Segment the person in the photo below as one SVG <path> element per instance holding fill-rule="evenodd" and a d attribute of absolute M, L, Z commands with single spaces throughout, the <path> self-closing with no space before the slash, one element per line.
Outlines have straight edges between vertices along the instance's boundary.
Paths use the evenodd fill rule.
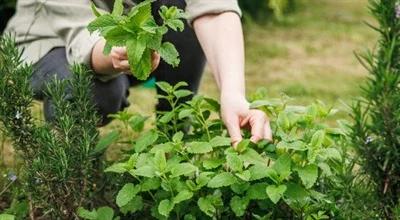
<path fill-rule="evenodd" d="M 129 87 L 140 83 L 130 75 L 122 73 L 129 72 L 126 48 L 114 47 L 109 56 L 102 53 L 106 41 L 97 34 L 90 34 L 86 27 L 95 18 L 91 10 L 91 0 L 18 0 L 16 14 L 12 17 L 7 26 L 6 31 L 14 34 L 18 45 L 24 49 L 23 57 L 29 62 L 34 63 L 34 71 L 30 80 L 31 85 L 36 98 L 44 101 L 44 112 L 46 120 L 51 120 L 53 106 L 50 98 L 44 96 L 44 91 L 46 83 L 53 79 L 55 75 L 59 79 L 66 79 L 72 76 L 67 64 L 82 63 L 89 65 L 95 74 L 92 91 L 94 102 L 102 118 L 102 125 L 106 124 L 111 120 L 106 116 L 117 112 L 128 106 Z M 164 81 L 174 84 L 180 81 L 188 82 L 188 89 L 197 93 L 206 58 L 208 62 L 220 91 L 221 115 L 230 135 L 232 143 L 236 144 L 242 140 L 241 128 L 248 127 L 251 131 L 253 143 L 265 139 L 273 139 L 268 118 L 262 111 L 251 109 L 245 95 L 244 56 L 244 42 L 240 17 L 241 13 L 237 0 L 158 0 L 153 3 L 153 13 L 157 21 L 160 19 L 157 12 L 161 5 L 174 5 L 187 11 L 188 15 L 188 21 L 182 33 L 171 31 L 167 33 L 163 40 L 171 42 L 176 46 L 181 58 L 181 65 L 177 68 L 173 68 L 160 60 L 160 56 L 156 53 L 152 54 L 153 74 L 157 81 Z M 112 9 L 113 1 L 93 0 L 96 6 L 108 11 Z M 169 105 L 160 99 L 156 107 L 159 111 L 168 110 Z M 123 5 L 129 8 L 135 4 L 130 0 L 125 0 Z"/>

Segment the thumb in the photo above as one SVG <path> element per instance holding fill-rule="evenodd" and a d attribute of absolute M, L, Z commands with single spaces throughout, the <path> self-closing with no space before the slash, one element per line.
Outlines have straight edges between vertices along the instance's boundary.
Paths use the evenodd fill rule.
<path fill-rule="evenodd" d="M 228 116 L 230 117 L 226 117 L 225 122 L 227 128 L 232 142 L 233 146 L 235 146 L 242 140 L 242 136 L 241 134 L 239 118 L 235 116 Z"/>

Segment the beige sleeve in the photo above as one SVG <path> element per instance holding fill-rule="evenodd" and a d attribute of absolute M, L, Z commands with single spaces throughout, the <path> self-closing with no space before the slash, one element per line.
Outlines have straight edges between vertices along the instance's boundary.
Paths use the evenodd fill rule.
<path fill-rule="evenodd" d="M 58 0 L 47 0 L 43 2 L 43 8 L 42 12 L 47 19 L 50 28 L 54 31 L 57 36 L 65 42 L 68 62 L 71 64 L 74 63 L 79 63 L 90 64 L 92 50 L 97 41 L 102 38 L 97 34 L 90 34 L 86 27 L 95 17 L 92 13 L 89 0 L 70 0 L 66 1 Z"/>
<path fill-rule="evenodd" d="M 188 19 L 190 24 L 198 17 L 207 14 L 218 14 L 224 12 L 231 11 L 237 13 L 240 17 L 241 15 L 241 10 L 238 4 L 238 0 L 186 0 L 187 4 L 186 11 L 189 15 Z"/>

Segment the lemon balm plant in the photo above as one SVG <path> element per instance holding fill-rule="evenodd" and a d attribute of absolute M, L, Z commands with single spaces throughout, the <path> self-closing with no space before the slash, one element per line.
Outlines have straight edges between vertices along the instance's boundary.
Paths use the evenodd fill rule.
<path fill-rule="evenodd" d="M 101 219 L 106 215 L 110 220 L 116 216 L 135 218 L 180 219 L 222 219 L 235 218 L 258 219 L 294 218 L 305 219 L 326 219 L 333 215 L 326 207 L 333 201 L 320 190 L 319 183 L 321 179 L 335 175 L 336 171 L 333 164 L 342 159 L 341 148 L 337 145 L 343 137 L 342 129 L 329 127 L 322 122 L 334 111 L 318 102 L 306 107 L 288 105 L 284 99 L 257 100 L 253 102 L 252 107 L 262 109 L 271 116 L 274 133 L 274 141 L 270 143 L 265 141 L 255 144 L 246 139 L 233 148 L 222 121 L 217 117 L 220 107 L 217 101 L 201 96 L 197 96 L 183 104 L 177 104 L 179 100 L 192 94 L 183 88 L 187 84 L 181 83 L 170 85 L 161 81 L 157 86 L 167 94 L 159 97 L 169 100 L 173 110 L 166 112 L 160 112 L 154 128 L 143 132 L 139 137 L 128 142 L 129 153 L 126 160 L 110 166 L 106 171 L 118 176 L 124 176 L 128 179 L 116 195 L 115 202 L 119 209 L 114 211 L 106 206 L 96 210 L 78 209 L 79 215 L 86 219 Z"/>

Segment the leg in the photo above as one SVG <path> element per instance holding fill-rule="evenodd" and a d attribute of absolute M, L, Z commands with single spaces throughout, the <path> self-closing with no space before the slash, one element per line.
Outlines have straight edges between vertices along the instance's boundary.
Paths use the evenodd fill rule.
<path fill-rule="evenodd" d="M 189 84 L 188 89 L 195 93 L 197 92 L 205 64 L 205 57 L 197 38 L 192 28 L 188 26 L 185 21 L 185 30 L 181 33 L 170 30 L 165 36 L 163 40 L 173 43 L 176 47 L 180 55 L 181 62 L 178 68 L 174 68 L 162 61 L 158 69 L 153 73 L 157 81 L 165 81 L 173 85 L 181 81 L 185 81 Z M 185 1 L 175 0 L 159 0 L 154 3 L 153 14 L 158 22 L 161 22 L 158 12 L 159 7 L 162 5 L 172 6 L 173 5 L 183 9 L 185 8 Z M 160 100 L 157 106 L 157 110 L 162 111 L 166 111 L 170 109 L 169 105 L 165 100 Z M 163 93 L 159 89 L 157 93 Z"/>
<path fill-rule="evenodd" d="M 68 79 L 72 76 L 65 53 L 65 48 L 62 47 L 56 48 L 51 51 L 36 64 L 34 72 L 30 80 L 31 86 L 33 90 L 35 98 L 44 101 L 44 113 L 46 121 L 51 121 L 54 117 L 53 105 L 51 99 L 46 97 L 44 93 L 47 82 L 48 83 L 55 78 L 62 80 Z M 118 112 L 129 105 L 127 98 L 129 94 L 129 82 L 126 75 L 122 75 L 107 82 L 103 82 L 97 79 L 93 79 L 93 100 L 102 119 L 102 126 L 112 121 L 107 117 L 110 114 Z"/>

